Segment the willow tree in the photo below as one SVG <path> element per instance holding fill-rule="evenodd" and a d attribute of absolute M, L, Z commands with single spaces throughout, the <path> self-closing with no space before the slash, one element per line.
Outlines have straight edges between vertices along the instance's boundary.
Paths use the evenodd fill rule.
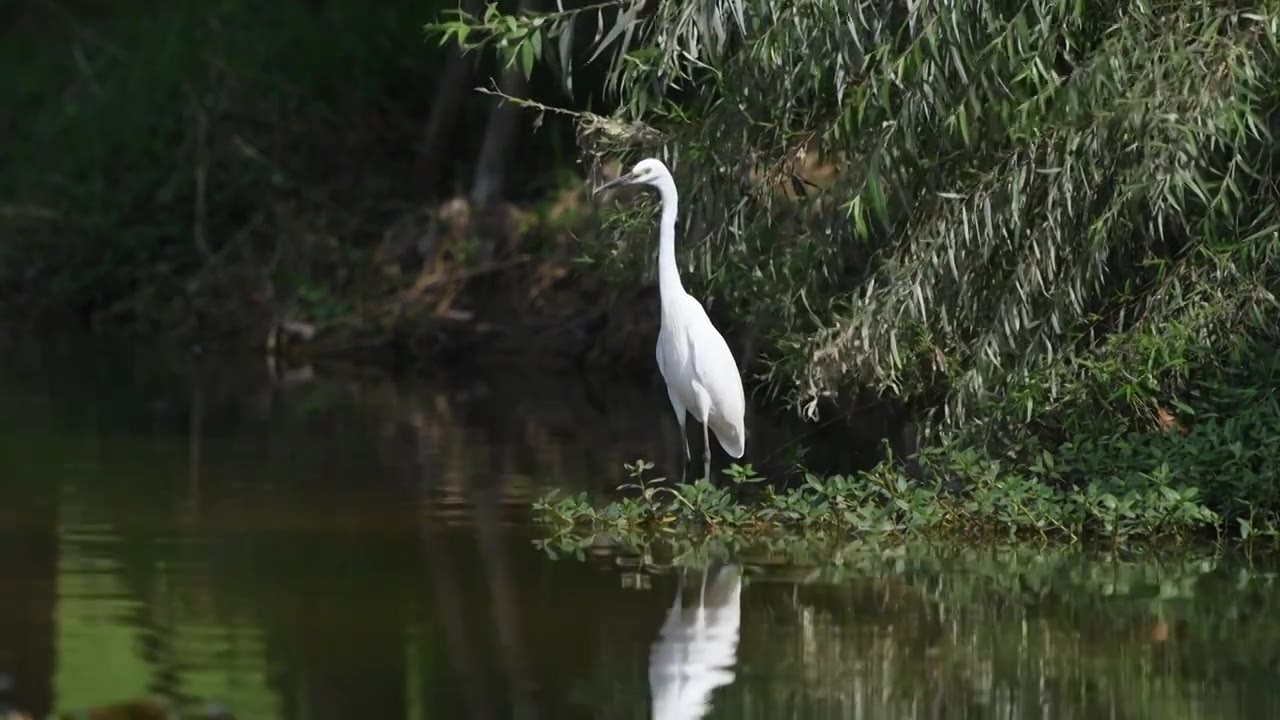
<path fill-rule="evenodd" d="M 682 255 L 695 270 L 689 280 L 767 333 L 770 384 L 812 415 L 823 397 L 862 387 L 910 400 L 945 390 L 952 419 L 986 396 L 1046 404 L 1062 397 L 1078 374 L 1107 361 L 1139 380 L 1117 406 L 1140 411 L 1184 371 L 1192 347 L 1216 358 L 1240 337 L 1263 339 L 1272 330 L 1278 236 L 1275 130 L 1280 113 L 1280 2 L 1040 0 L 669 0 L 620 0 L 532 15 L 460 15 L 433 28 L 468 47 L 494 46 L 527 72 L 543 60 L 573 88 L 575 37 L 592 36 L 583 61 L 609 64 L 604 88 L 616 112 L 610 117 L 579 115 L 581 149 L 594 174 L 602 160 L 661 155 L 673 168 L 685 199 Z M 611 210 L 610 223 L 637 241 L 595 247 L 596 258 L 635 268 L 651 259 L 651 214 L 634 206 Z"/>

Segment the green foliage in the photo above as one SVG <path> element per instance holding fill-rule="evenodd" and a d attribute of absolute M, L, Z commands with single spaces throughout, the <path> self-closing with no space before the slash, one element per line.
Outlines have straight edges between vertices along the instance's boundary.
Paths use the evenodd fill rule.
<path fill-rule="evenodd" d="M 427 36 L 438 35 L 440 46 L 452 41 L 465 50 L 477 49 L 491 43 L 502 56 L 504 69 L 517 63 L 523 75 L 529 79 L 536 63 L 544 61 L 559 62 L 566 84 L 571 85 L 572 22 L 566 22 L 575 15 L 595 8 L 547 13 L 530 12 L 521 17 L 501 14 L 496 3 L 487 3 L 483 18 L 476 18 L 460 8 L 446 10 L 444 14 L 455 19 L 426 25 Z M 474 35 L 480 35 L 480 40 L 468 41 Z"/>
<path fill-rule="evenodd" d="M 593 54 L 611 57 L 606 86 L 619 106 L 614 118 L 579 115 L 582 151 L 595 170 L 602 161 L 658 154 L 672 166 L 683 194 L 681 256 L 698 295 L 720 301 L 768 339 L 766 365 L 771 386 L 813 417 L 822 399 L 867 389 L 919 407 L 947 401 L 916 462 L 925 479 L 912 481 L 890 460 L 856 478 L 808 478 L 799 488 L 745 499 L 708 485 L 650 487 L 599 512 L 570 504 L 550 514 L 565 522 L 635 532 L 699 525 L 718 531 L 883 534 L 954 532 L 1106 539 L 1179 536 L 1210 528 L 1250 537 L 1275 533 L 1280 512 L 1274 491 L 1280 416 L 1275 400 L 1280 221 L 1274 130 L 1280 114 L 1280 2 L 1081 2 L 973 0 L 915 3 L 735 0 L 715 4 L 679 0 L 641 11 L 641 3 L 621 1 L 601 13 Z M 632 203 L 608 211 L 607 228 L 632 242 L 587 247 L 589 259 L 615 268 L 651 267 L 651 206 Z M 570 13 L 518 18 L 494 15 L 470 28 L 473 48 L 493 38 L 561 33 L 582 19 Z M 1187 433 L 1158 428 L 1171 419 Z"/>
<path fill-rule="evenodd" d="M 1103 407 L 1149 394 L 1153 403 L 1163 402 L 1160 362 L 1151 362 L 1148 375 L 1112 377 L 1115 368 L 1085 361 L 1049 418 L 1030 417 L 1023 423 L 972 423 L 940 433 L 913 457 L 914 471 L 889 457 L 871 470 L 851 476 L 820 478 L 809 475 L 789 490 L 754 489 L 759 480 L 750 466 L 728 468 L 731 483 L 720 488 L 705 481 L 675 486 L 642 476 L 653 466 L 641 461 L 629 467 L 636 482 L 621 488 L 627 494 L 596 509 L 585 496 L 539 502 L 534 510 L 566 537 L 583 537 L 607 531 L 636 544 L 653 537 L 727 535 L 733 537 L 831 538 L 860 537 L 896 542 L 915 538 L 1036 539 L 1075 543 L 1101 542 L 1115 547 L 1130 541 L 1165 541 L 1207 536 L 1251 541 L 1280 539 L 1280 497 L 1274 480 L 1280 470 L 1280 409 L 1280 357 L 1272 348 L 1246 343 L 1224 360 L 1195 362 L 1198 369 L 1181 380 L 1172 426 L 1124 424 L 1106 417 Z M 1019 414 L 1024 393 L 1045 390 L 1038 378 L 1017 388 L 1003 404 L 984 401 L 975 414 L 998 419 Z"/>
<path fill-rule="evenodd" d="M 1207 363 L 1183 384 L 1185 401 L 1174 400 L 1181 431 L 1152 424 L 1141 428 L 1107 421 L 1098 410 L 1102 402 L 1128 402 L 1124 396 L 1144 394 L 1146 377 L 1119 381 L 1094 365 L 1073 384 L 1071 406 L 1055 408 L 1053 425 L 1032 417 L 1025 423 L 972 424 L 939 434 L 913 458 L 917 469 L 911 473 L 891 457 L 867 472 L 821 479 L 810 475 L 792 489 L 743 491 L 760 481 L 750 467 L 733 466 L 724 472 L 734 481 L 721 488 L 703 481 L 675 486 L 642 477 L 652 466 L 641 461 L 630 467 L 636 482 L 621 488 L 629 494 L 595 509 L 586 496 L 542 501 L 534 510 L 566 538 L 612 533 L 633 544 L 668 536 L 809 539 L 860 537 L 888 543 L 921 538 L 1011 539 L 1026 538 L 1071 543 L 1101 542 L 1113 546 L 1135 541 L 1165 541 L 1207 536 L 1253 542 L 1280 539 L 1280 497 L 1274 481 L 1280 469 L 1280 407 L 1280 360 L 1274 350 L 1252 346 L 1232 355 L 1231 363 Z M 976 412 L 982 416 L 1009 417 L 1021 411 L 1018 391 L 1002 406 L 985 402 Z"/>
<path fill-rule="evenodd" d="M 1140 457 L 1118 473 L 1084 477 L 1091 466 L 1079 460 L 1083 450 L 1067 445 L 1057 457 L 1046 449 L 1031 463 L 1005 463 L 970 448 L 927 451 L 918 458 L 930 480 L 918 483 L 889 463 L 859 475 L 819 478 L 808 474 L 799 486 L 780 491 L 768 486 L 750 498 L 740 492 L 743 484 L 761 482 L 748 465 L 725 470 L 733 482 L 721 488 L 705 480 L 671 486 L 662 479 L 644 479 L 647 462 L 628 466 L 636 481 L 619 489 L 633 493 L 596 508 L 584 494 L 560 499 L 555 492 L 535 503 L 534 512 L 563 542 L 608 533 L 632 544 L 644 544 L 656 537 L 695 538 L 721 536 L 737 539 L 784 538 L 834 539 L 856 537 L 895 541 L 913 538 L 963 537 L 972 541 L 1032 538 L 1070 542 L 1102 541 L 1115 545 L 1130 539 L 1165 540 L 1213 530 L 1219 517 L 1201 501 L 1200 490 L 1164 463 L 1144 473 Z M 1136 441 L 1119 439 L 1105 450 L 1117 451 L 1137 445 Z M 1268 532 L 1274 535 L 1276 517 L 1272 515 Z"/>
<path fill-rule="evenodd" d="M 606 86 L 620 104 L 615 126 L 583 115 L 581 139 L 589 160 L 658 154 L 672 164 L 685 195 L 682 257 L 699 271 L 689 277 L 701 294 L 721 298 L 770 337 L 769 375 L 775 387 L 813 415 L 821 398 L 861 385 L 909 400 L 947 390 L 950 419 L 960 419 L 992 392 L 1002 396 L 1020 379 L 1090 355 L 1116 334 L 1138 334 L 1166 345 L 1178 340 L 1207 347 L 1240 333 L 1273 333 L 1251 319 L 1274 301 L 1277 228 L 1273 125 L 1280 109 L 1280 6 L 1275 2 L 1002 2 L 994 0 L 914 3 L 736 0 L 716 4 L 682 0 L 641 11 L 642 2 L 619 2 L 603 11 L 593 53 L 611 58 Z M 568 34 L 583 13 L 569 12 L 518 18 L 490 13 L 482 23 L 460 19 L 449 31 L 470 43 Z M 649 242 L 592 248 L 595 258 L 631 266 L 650 264 Z M 612 225 L 627 236 L 647 237 L 649 207 L 612 210 Z M 649 132 L 616 132 L 644 120 Z M 1045 402 L 1059 390 L 1050 382 Z"/>
<path fill-rule="evenodd" d="M 255 4 L 235 0 L 215 3 L 169 3 L 157 8 L 129 2 L 108 10 L 83 10 L 76 1 L 29 10 L 36 29 L 6 29 L 0 47 L 7 82 L 0 83 L 0 127 L 11 127 L 0 173 L 0 298 L 95 313 L 132 302 L 158 308 L 181 301 L 198 266 L 211 264 L 202 247 L 222 265 L 240 261 L 242 250 L 268 271 L 273 256 L 294 275 L 324 276 L 325 267 L 305 259 L 333 249 L 300 242 L 308 222 L 338 225 L 336 217 L 357 212 L 384 177 L 362 177 L 358 162 L 376 156 L 368 147 L 390 136 L 413 138 L 423 119 L 412 111 L 426 102 L 404 94 L 435 58 L 423 52 L 414 21 L 430 9 L 417 2 L 368 4 L 349 2 Z"/>

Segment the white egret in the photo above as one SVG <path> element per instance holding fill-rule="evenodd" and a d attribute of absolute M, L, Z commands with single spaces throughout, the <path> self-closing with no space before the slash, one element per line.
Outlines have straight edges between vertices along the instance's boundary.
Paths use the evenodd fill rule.
<path fill-rule="evenodd" d="M 705 477 L 710 480 L 711 456 L 708 429 L 712 431 L 727 454 L 736 459 L 742 457 L 745 447 L 744 392 L 736 362 L 725 340 L 710 320 L 701 304 L 683 289 L 676 261 L 674 240 L 678 198 L 675 183 L 666 166 L 659 159 L 649 158 L 640 161 L 628 172 L 596 189 L 596 193 L 611 187 L 636 184 L 655 187 L 661 195 L 662 210 L 659 232 L 658 268 L 661 309 L 661 326 L 656 347 L 657 364 L 666 384 L 669 399 L 680 426 L 687 461 L 691 459 L 686 430 L 686 414 L 690 411 L 703 426 Z"/>

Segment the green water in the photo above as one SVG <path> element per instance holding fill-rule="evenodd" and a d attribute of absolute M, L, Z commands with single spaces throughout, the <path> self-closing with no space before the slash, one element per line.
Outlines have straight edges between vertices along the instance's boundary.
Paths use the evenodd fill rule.
<path fill-rule="evenodd" d="M 0 374 L 0 704 L 41 716 L 149 697 L 186 705 L 217 702 L 239 718 L 1280 718 L 1280 595 L 1267 562 L 1196 555 L 1162 562 L 1087 561 L 1071 555 L 941 549 L 865 555 L 843 568 L 789 564 L 763 554 L 681 572 L 599 548 L 579 559 L 552 560 L 533 545 L 522 507 L 533 494 L 554 485 L 600 492 L 622 481 L 622 461 L 679 451 L 659 392 L 642 387 L 606 392 L 575 379 L 439 376 L 410 383 L 344 371 L 278 377 L 260 363 L 168 362 L 81 345 L 7 352 Z"/>

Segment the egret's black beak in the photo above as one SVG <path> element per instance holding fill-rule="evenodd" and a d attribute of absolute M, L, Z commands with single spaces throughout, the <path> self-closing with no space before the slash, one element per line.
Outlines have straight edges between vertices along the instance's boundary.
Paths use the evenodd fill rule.
<path fill-rule="evenodd" d="M 636 177 L 633 173 L 626 173 L 598 187 L 593 191 L 593 195 L 598 194 L 603 191 L 610 188 L 629 184 L 635 181 Z"/>

